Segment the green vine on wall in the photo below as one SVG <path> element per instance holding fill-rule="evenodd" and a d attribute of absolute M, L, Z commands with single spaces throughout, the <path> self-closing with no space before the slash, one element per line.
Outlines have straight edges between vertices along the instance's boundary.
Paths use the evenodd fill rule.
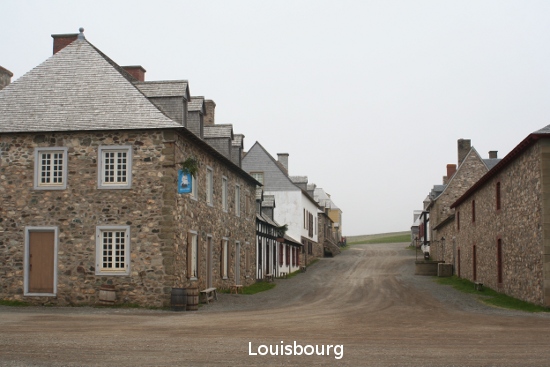
<path fill-rule="evenodd" d="M 188 158 L 184 161 L 177 163 L 181 165 L 182 169 L 185 173 L 189 173 L 194 177 L 196 178 L 196 174 L 198 173 L 199 164 L 198 160 L 194 157 L 189 157 L 191 158 Z"/>

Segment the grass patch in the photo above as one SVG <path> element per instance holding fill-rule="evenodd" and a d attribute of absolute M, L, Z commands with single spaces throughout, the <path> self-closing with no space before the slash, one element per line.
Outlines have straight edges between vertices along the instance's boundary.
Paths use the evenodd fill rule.
<path fill-rule="evenodd" d="M 483 296 L 481 300 L 485 303 L 498 307 L 509 309 L 518 310 L 526 312 L 550 312 L 550 309 L 545 307 L 526 302 L 495 291 L 493 289 L 484 286 L 482 291 L 475 290 L 474 283 L 466 279 L 455 276 L 450 277 L 439 277 L 435 279 L 438 284 L 449 285 L 458 290 L 465 293 L 471 293 Z"/>
<path fill-rule="evenodd" d="M 386 243 L 395 242 L 411 242 L 410 237 L 410 231 L 404 231 L 400 232 L 395 232 L 365 235 L 351 236 L 347 236 L 347 245 L 362 244 Z"/>
<path fill-rule="evenodd" d="M 247 294 L 250 295 L 269 290 L 275 287 L 276 285 L 275 283 L 271 282 L 272 283 L 264 282 L 258 282 L 249 286 L 243 287 L 243 294 Z"/>
<path fill-rule="evenodd" d="M 30 304 L 26 302 L 22 301 L 14 300 L 0 300 L 0 306 L 22 307 L 26 307 L 30 306 Z"/>

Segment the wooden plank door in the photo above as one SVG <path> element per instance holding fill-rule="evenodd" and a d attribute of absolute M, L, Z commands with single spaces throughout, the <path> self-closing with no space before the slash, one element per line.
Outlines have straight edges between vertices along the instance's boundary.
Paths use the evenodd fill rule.
<path fill-rule="evenodd" d="M 54 231 L 40 232 L 31 231 L 33 232 L 29 232 L 29 268 L 28 289 L 29 293 L 54 293 L 54 263 L 55 235 Z"/>

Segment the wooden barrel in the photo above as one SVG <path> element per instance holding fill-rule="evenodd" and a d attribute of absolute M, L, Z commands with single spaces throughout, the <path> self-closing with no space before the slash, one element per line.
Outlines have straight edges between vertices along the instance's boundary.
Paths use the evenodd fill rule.
<path fill-rule="evenodd" d="M 105 305 L 112 305 L 115 303 L 116 297 L 115 285 L 109 285 L 105 284 L 100 287 L 99 292 L 99 303 Z"/>
<path fill-rule="evenodd" d="M 199 298 L 199 293 L 198 288 L 187 288 L 187 292 L 186 296 L 187 300 L 187 311 L 196 311 L 198 310 Z"/>
<path fill-rule="evenodd" d="M 185 311 L 186 309 L 186 305 L 187 301 L 186 296 L 186 289 L 184 288 L 172 288 L 171 295 L 171 307 L 173 311 Z"/>

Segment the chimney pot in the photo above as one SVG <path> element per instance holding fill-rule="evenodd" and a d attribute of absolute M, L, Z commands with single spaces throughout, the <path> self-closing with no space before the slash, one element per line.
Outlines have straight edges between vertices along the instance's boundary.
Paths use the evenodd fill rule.
<path fill-rule="evenodd" d="M 498 151 L 489 151 L 489 158 L 492 159 L 497 159 L 498 157 Z"/>

